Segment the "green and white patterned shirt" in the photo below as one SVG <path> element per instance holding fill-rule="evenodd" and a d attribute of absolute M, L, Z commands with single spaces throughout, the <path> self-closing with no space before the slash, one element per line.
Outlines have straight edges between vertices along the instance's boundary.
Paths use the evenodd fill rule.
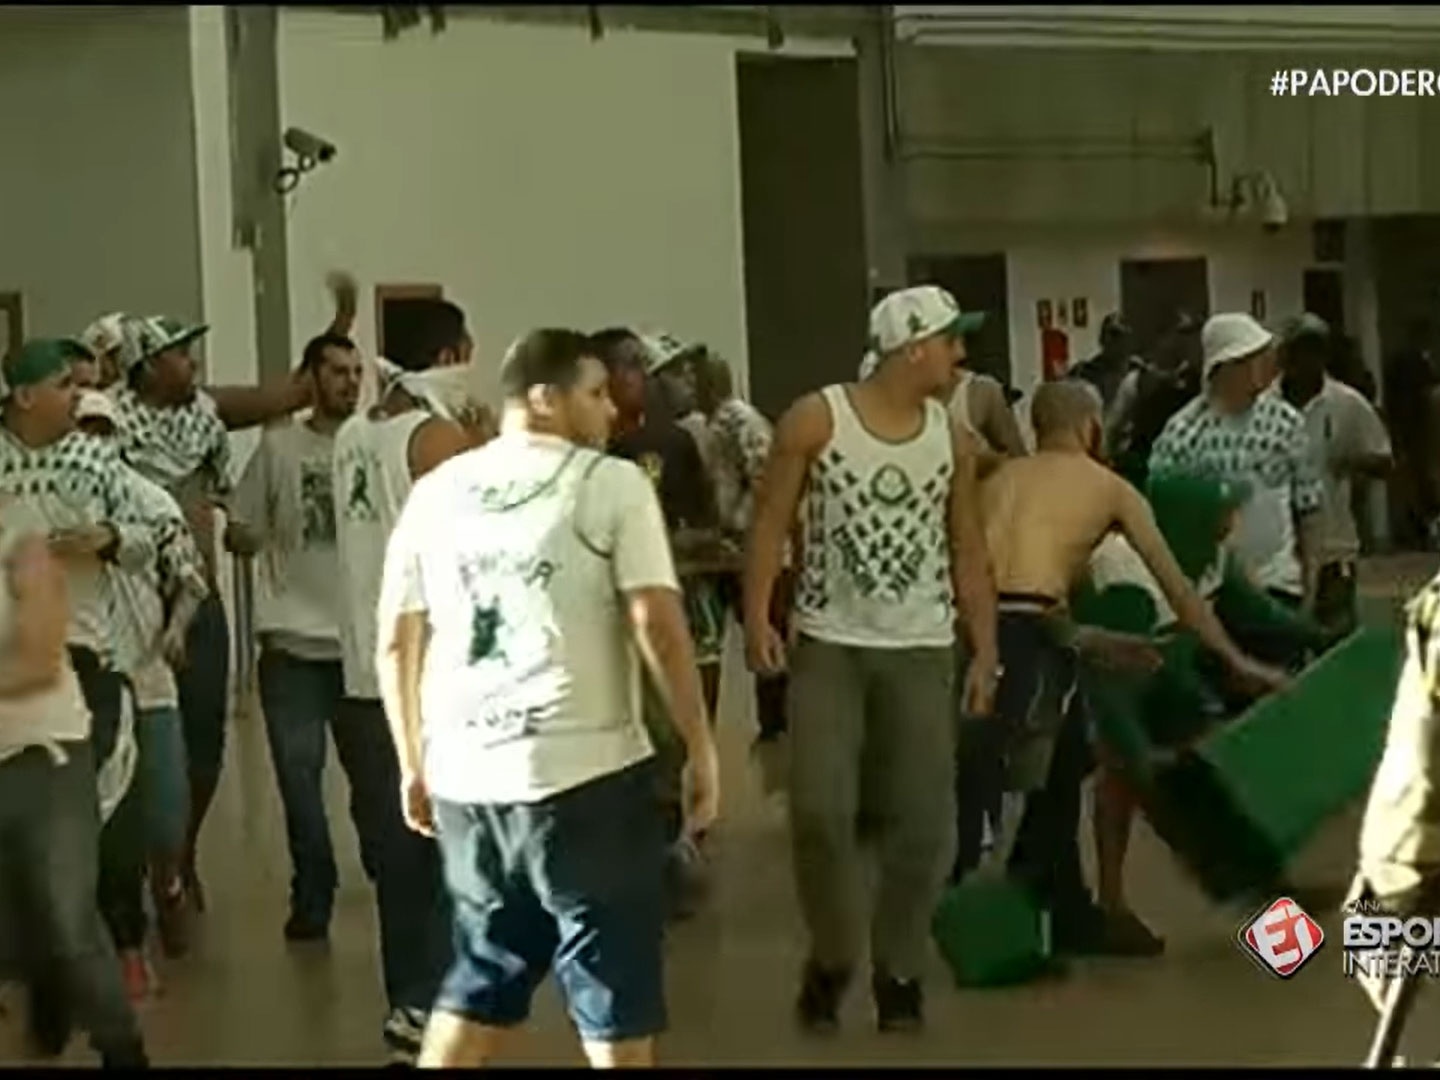
<path fill-rule="evenodd" d="M 0 496 L 6 513 L 28 528 L 43 532 L 110 524 L 119 541 L 114 564 L 73 564 L 67 574 L 71 597 L 70 644 L 91 650 L 119 670 L 129 671 L 148 647 L 125 598 L 127 574 L 145 574 L 157 561 L 165 578 L 184 576 L 185 548 L 176 535 L 185 533 L 185 522 L 177 514 L 160 514 L 138 494 L 113 445 L 77 431 L 46 447 L 28 447 L 0 427 Z"/>
<path fill-rule="evenodd" d="M 1217 411 L 1203 394 L 1172 416 L 1153 447 L 1148 470 L 1153 474 L 1165 471 L 1208 471 L 1251 489 L 1232 546 L 1259 586 L 1297 596 L 1304 590 L 1296 543 L 1295 518 L 1321 510 L 1324 498 L 1323 482 L 1310 449 L 1303 416 L 1276 393 L 1262 393 L 1247 412 L 1232 416 Z"/>
<path fill-rule="evenodd" d="M 143 402 L 133 390 L 122 384 L 114 391 L 117 431 L 121 457 L 141 474 L 176 495 L 193 480 L 198 481 L 201 494 L 209 500 L 221 500 L 232 492 L 230 444 L 228 433 L 212 398 L 200 390 L 190 404 L 161 409 Z"/>

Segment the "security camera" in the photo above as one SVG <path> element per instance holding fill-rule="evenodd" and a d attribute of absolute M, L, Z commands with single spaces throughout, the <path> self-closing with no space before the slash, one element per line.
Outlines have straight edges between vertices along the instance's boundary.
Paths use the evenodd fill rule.
<path fill-rule="evenodd" d="M 1261 173 L 1257 179 L 1260 201 L 1260 213 L 1262 228 L 1268 232 L 1276 232 L 1290 221 L 1288 205 L 1273 177 L 1268 173 Z"/>
<path fill-rule="evenodd" d="M 284 145 L 299 158 L 303 161 L 308 160 L 318 163 L 327 163 L 335 157 L 337 150 L 335 146 L 325 140 L 302 129 L 291 127 L 284 132 L 283 139 Z"/>

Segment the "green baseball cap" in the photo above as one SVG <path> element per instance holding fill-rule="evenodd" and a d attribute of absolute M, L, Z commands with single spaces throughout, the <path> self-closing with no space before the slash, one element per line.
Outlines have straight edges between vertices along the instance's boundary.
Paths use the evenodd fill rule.
<path fill-rule="evenodd" d="M 1310 312 L 1305 312 L 1287 321 L 1282 330 L 1282 341 L 1286 344 L 1308 337 L 1328 339 L 1331 333 L 1331 328 L 1325 320 Z"/>
<path fill-rule="evenodd" d="M 0 368 L 0 401 L 8 398 L 14 389 L 35 385 L 66 369 L 77 360 L 93 358 L 90 350 L 77 340 L 68 338 L 32 339 L 6 357 Z"/>

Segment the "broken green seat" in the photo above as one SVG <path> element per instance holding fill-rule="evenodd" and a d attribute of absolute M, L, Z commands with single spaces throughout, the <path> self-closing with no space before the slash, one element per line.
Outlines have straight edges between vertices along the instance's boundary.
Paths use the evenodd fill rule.
<path fill-rule="evenodd" d="M 1401 660 L 1400 631 L 1393 624 L 1361 628 L 1304 671 L 1290 687 L 1257 703 L 1239 718 L 1220 727 L 1174 763 L 1161 769 L 1142 800 L 1152 825 L 1213 900 L 1234 900 L 1281 881 L 1285 867 L 1324 822 L 1365 791 L 1378 763 Z"/>

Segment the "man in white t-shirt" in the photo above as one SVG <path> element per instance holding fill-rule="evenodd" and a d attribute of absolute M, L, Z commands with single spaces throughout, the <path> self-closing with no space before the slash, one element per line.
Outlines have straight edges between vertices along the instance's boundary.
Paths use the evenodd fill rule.
<path fill-rule="evenodd" d="M 1326 374 L 1332 339 L 1326 322 L 1307 312 L 1289 326 L 1281 356 L 1282 375 L 1278 386 L 1285 399 L 1303 414 L 1310 446 L 1324 483 L 1324 498 L 1319 517 L 1319 550 L 1315 618 L 1332 630 L 1344 631 L 1356 623 L 1356 564 L 1361 550 L 1352 508 L 1352 482 L 1387 475 L 1394 461 L 1389 436 L 1376 410 L 1358 391 Z"/>
<path fill-rule="evenodd" d="M 390 359 L 400 372 L 382 386 L 377 404 L 347 419 L 335 435 L 333 477 L 340 597 L 339 628 L 344 697 L 336 729 L 346 728 L 347 770 L 364 866 L 376 885 L 383 981 L 390 1010 L 384 1025 L 384 1041 L 398 1060 L 409 1061 L 418 1053 L 426 1016 L 451 957 L 448 904 L 436 844 L 406 828 L 400 801 L 401 774 L 388 729 L 375 665 L 376 613 L 386 545 L 415 479 L 473 444 L 470 435 L 459 423 L 435 414 L 425 400 L 420 376 L 436 368 L 468 365 L 473 348 L 462 311 L 453 304 L 439 300 L 416 305 L 404 334 L 386 341 Z"/>
<path fill-rule="evenodd" d="M 431 1015 L 420 1064 L 441 1067 L 477 1066 L 494 1059 L 507 1033 L 527 1020 L 533 992 L 552 965 L 592 1065 L 650 1065 L 665 1018 L 663 967 L 663 819 L 656 803 L 653 749 L 641 716 L 638 653 L 654 675 L 688 753 L 688 831 L 702 832 L 716 816 L 718 768 L 661 509 L 652 485 L 638 466 L 602 453 L 615 412 L 607 393 L 608 374 L 588 337 L 570 330 L 539 330 L 511 346 L 500 375 L 506 399 L 501 436 L 484 448 L 458 457 L 417 483 L 386 552 L 377 662 L 405 779 L 407 817 L 414 829 L 439 836 L 455 910 L 456 958 Z"/>
<path fill-rule="evenodd" d="M 341 585 L 335 569 L 338 559 L 333 481 L 335 434 L 356 409 L 363 371 L 362 357 L 350 339 L 329 333 L 314 337 L 305 348 L 301 367 L 315 380 L 314 408 L 305 419 L 268 428 L 237 485 L 226 541 L 232 552 L 257 557 L 257 629 L 261 643 L 258 678 L 268 740 L 284 811 L 292 869 L 289 916 L 283 934 L 290 941 L 324 940 L 328 933 L 338 879 L 322 789 L 328 734 L 332 732 L 346 776 L 363 760 L 349 739 L 356 726 L 339 723 L 344 690 L 340 640 Z"/>

